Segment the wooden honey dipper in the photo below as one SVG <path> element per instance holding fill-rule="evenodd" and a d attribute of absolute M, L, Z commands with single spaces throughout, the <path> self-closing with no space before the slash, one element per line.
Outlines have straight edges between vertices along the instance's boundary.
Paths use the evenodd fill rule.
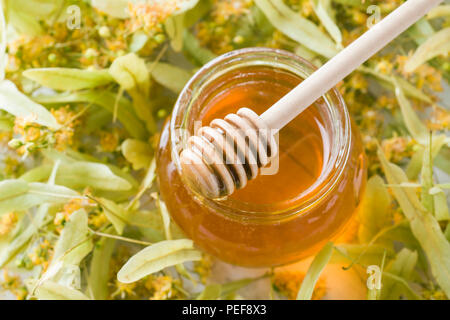
<path fill-rule="evenodd" d="M 181 152 L 180 161 L 183 174 L 188 180 L 200 193 L 209 198 L 216 199 L 232 194 L 235 190 L 245 187 L 248 181 L 257 177 L 259 169 L 267 165 L 278 153 L 278 148 L 275 138 L 275 134 L 344 78 L 423 16 L 432 8 L 444 0 L 408 0 L 402 5 L 373 27 L 330 60 L 272 106 L 260 116 L 248 108 L 240 108 L 236 114 L 229 114 L 223 119 L 214 119 L 210 125 L 200 128 L 195 136 L 191 136 L 188 140 L 188 147 Z"/>

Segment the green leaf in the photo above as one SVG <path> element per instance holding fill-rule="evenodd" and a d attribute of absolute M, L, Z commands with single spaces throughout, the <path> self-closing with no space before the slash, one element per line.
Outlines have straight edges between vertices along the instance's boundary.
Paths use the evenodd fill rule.
<path fill-rule="evenodd" d="M 311 0 L 315 12 L 320 21 L 330 35 L 338 45 L 342 46 L 342 35 L 339 29 L 334 20 L 334 16 L 331 5 L 331 0 Z"/>
<path fill-rule="evenodd" d="M 114 174 L 108 166 L 100 163 L 84 162 L 81 161 L 68 164 L 61 164 L 61 170 L 59 170 L 56 179 L 57 183 L 63 185 L 76 189 L 82 189 L 89 186 L 95 189 L 103 190 L 120 191 L 130 190 L 132 186 L 128 181 Z"/>
<path fill-rule="evenodd" d="M 318 53 L 329 59 L 338 53 L 338 49 L 331 39 L 326 35 L 312 22 L 302 17 L 297 13 L 293 11 L 281 0 L 255 0 L 255 4 L 262 10 L 267 18 L 271 23 L 275 27 L 282 33 L 313 51 Z"/>
<path fill-rule="evenodd" d="M 413 272 L 418 260 L 418 255 L 416 251 L 412 251 L 404 247 L 397 255 L 395 259 L 387 267 L 385 271 L 404 279 L 405 281 L 412 280 Z M 389 278 L 384 280 L 381 295 L 381 300 L 395 300 L 400 299 L 400 295 L 406 294 L 408 298 L 414 298 L 409 295 L 409 292 L 404 290 L 403 286 L 399 283 Z"/>
<path fill-rule="evenodd" d="M 45 203 L 54 204 L 62 204 L 73 198 L 79 197 L 78 193 L 65 187 L 59 186 L 54 186 L 42 183 L 28 183 L 23 180 L 5 180 L 0 182 L 0 216 L 6 213 L 17 211 L 23 211 L 35 206 Z"/>
<path fill-rule="evenodd" d="M 105 90 L 101 91 L 88 90 L 86 91 L 71 93 L 65 93 L 48 96 L 39 96 L 34 98 L 35 101 L 44 104 L 56 104 L 79 103 L 91 103 L 99 106 L 107 110 L 112 114 L 114 113 L 114 107 L 116 100 L 116 94 Z M 130 101 L 122 97 L 119 101 L 119 106 L 117 112 L 117 118 L 124 126 L 129 133 L 135 138 L 140 139 L 144 139 L 148 136 L 145 128 L 140 120 L 134 112 L 133 107 Z"/>
<path fill-rule="evenodd" d="M 450 26 L 441 30 L 434 34 L 430 37 L 422 44 L 418 48 L 411 58 L 408 61 L 405 65 L 405 72 L 412 72 L 418 68 L 421 65 L 435 57 L 442 55 L 443 56 L 447 56 L 450 51 Z"/>
<path fill-rule="evenodd" d="M 395 79 L 400 87 L 401 87 L 404 93 L 409 97 L 417 99 L 430 104 L 434 102 L 425 94 L 420 90 L 415 87 L 403 78 L 389 76 L 367 67 L 361 66 L 357 69 L 360 71 L 376 78 L 390 88 L 390 89 L 395 90 L 395 84 L 393 80 Z"/>
<path fill-rule="evenodd" d="M 106 300 L 109 294 L 108 289 L 109 274 L 110 266 L 110 262 L 115 246 L 116 240 L 109 238 L 103 238 L 97 242 L 94 248 L 93 253 L 92 259 L 90 265 L 88 282 L 91 294 L 93 299 L 98 300 Z M 108 233 L 114 233 L 113 229 L 105 232 Z"/>
<path fill-rule="evenodd" d="M 81 292 L 70 287 L 62 285 L 52 281 L 45 281 L 36 288 L 34 292 L 34 296 L 40 300 L 89 300 L 89 298 Z M 34 288 L 39 280 L 29 279 L 26 282 L 28 288 Z"/>
<path fill-rule="evenodd" d="M 56 175 L 56 184 L 73 189 L 82 190 L 88 187 L 98 190 L 121 191 L 131 190 L 133 187 L 130 182 L 114 173 L 109 166 L 99 163 L 80 161 L 72 161 L 69 163 L 62 163 Z M 30 182 L 46 180 L 50 175 L 52 165 L 42 165 L 31 170 L 26 173 L 19 179 Z"/>
<path fill-rule="evenodd" d="M 51 129 L 59 129 L 60 126 L 54 116 L 44 107 L 34 102 L 18 90 L 16 86 L 11 81 L 5 80 L 0 82 L 0 110 L 3 110 L 17 117 L 26 118 L 33 122 L 47 127 Z"/>
<path fill-rule="evenodd" d="M 23 75 L 28 78 L 35 81 L 41 85 L 47 87 L 57 90 L 72 91 L 93 88 L 111 83 L 113 80 L 111 76 L 107 70 L 86 70 L 66 68 L 38 68 L 36 69 L 31 69 L 24 71 Z"/>
<path fill-rule="evenodd" d="M 150 69 L 151 74 L 154 80 L 163 86 L 167 88 L 175 93 L 180 93 L 184 87 L 191 77 L 191 73 L 183 69 L 167 63 L 157 62 L 159 63 L 152 63 L 148 65 Z"/>
<path fill-rule="evenodd" d="M 364 196 L 359 211 L 360 224 L 358 232 L 358 235 L 360 243 L 369 243 L 377 233 L 390 223 L 391 218 L 390 207 L 391 200 L 388 192 L 381 177 L 375 175 L 368 180 Z"/>
<path fill-rule="evenodd" d="M 331 257 L 333 250 L 333 242 L 328 242 L 315 257 L 310 266 L 298 292 L 297 296 L 297 300 L 310 300 L 312 296 L 316 283 L 320 276 L 323 270 L 328 263 Z"/>
<path fill-rule="evenodd" d="M 128 260 L 128 261 L 120 270 L 117 275 L 118 280 L 123 283 L 132 283 L 148 275 L 159 271 L 167 267 L 173 266 L 188 261 L 195 261 L 201 259 L 201 253 L 198 251 L 193 249 L 193 241 L 186 239 L 181 239 L 179 240 L 168 240 L 156 243 L 142 250 Z"/>
<path fill-rule="evenodd" d="M 154 154 L 153 148 L 147 143 L 140 140 L 132 139 L 127 139 L 122 143 L 121 148 L 122 153 L 126 160 L 132 164 L 134 170 L 138 170 L 149 166 L 153 158 Z"/>
<path fill-rule="evenodd" d="M 436 281 L 447 295 L 450 296 L 450 244 L 445 237 L 440 227 L 438 222 L 431 213 L 425 211 L 414 191 L 407 188 L 392 188 L 393 193 L 403 212 L 410 222 L 411 231 L 417 239 L 428 258 L 431 268 L 432 273 Z M 381 149 L 378 149 L 378 156 L 380 160 L 387 179 L 390 184 L 400 184 L 408 181 L 406 175 L 401 168 L 387 161 Z"/>
<path fill-rule="evenodd" d="M 201 46 L 199 42 L 195 36 L 187 30 L 185 30 L 184 35 L 184 48 L 192 59 L 198 64 L 202 66 L 208 62 L 216 58 L 216 55 L 209 50 Z"/>
<path fill-rule="evenodd" d="M 393 81 L 395 85 L 395 94 L 399 103 L 405 124 L 408 130 L 414 139 L 423 145 L 427 144 L 428 135 L 428 131 L 426 127 L 419 118 L 413 109 L 409 101 L 405 96 L 403 91 L 398 82 L 394 77 Z"/>

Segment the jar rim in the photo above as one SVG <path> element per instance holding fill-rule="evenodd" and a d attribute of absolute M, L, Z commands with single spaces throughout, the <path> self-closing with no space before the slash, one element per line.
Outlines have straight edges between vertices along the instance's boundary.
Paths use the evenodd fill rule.
<path fill-rule="evenodd" d="M 349 158 L 352 140 L 350 116 L 344 100 L 336 88 L 329 90 L 323 97 L 328 107 L 340 113 L 343 126 L 332 123 L 337 133 L 339 147 L 334 161 L 329 163 L 330 169 L 323 178 L 326 182 L 319 189 L 314 192 L 314 196 L 294 206 L 275 213 L 250 212 L 248 211 L 236 212 L 236 210 L 224 205 L 221 201 L 208 199 L 191 188 L 183 176 L 180 163 L 179 154 L 186 147 L 187 137 L 185 129 L 180 137 L 177 130 L 182 129 L 188 118 L 190 109 L 182 110 L 187 106 L 191 106 L 201 91 L 202 86 L 214 76 L 225 64 L 237 63 L 237 67 L 251 57 L 272 58 L 280 65 L 285 65 L 286 69 L 300 77 L 300 70 L 293 70 L 293 67 L 288 65 L 286 61 L 298 64 L 303 67 L 302 71 L 306 77 L 312 74 L 317 68 L 307 60 L 295 54 L 284 50 L 260 47 L 251 47 L 232 51 L 215 58 L 197 71 L 184 87 L 176 102 L 170 123 L 170 140 L 172 152 L 172 159 L 181 179 L 196 200 L 203 204 L 213 207 L 219 211 L 232 217 L 242 218 L 243 216 L 247 219 L 278 220 L 304 213 L 324 199 L 336 186 L 342 175 Z M 264 64 L 257 64 L 257 58 L 254 65 L 264 66 Z"/>

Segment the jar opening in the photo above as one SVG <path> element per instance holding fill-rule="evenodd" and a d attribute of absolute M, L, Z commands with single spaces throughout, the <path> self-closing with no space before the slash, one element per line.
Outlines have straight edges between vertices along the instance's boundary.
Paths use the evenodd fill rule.
<path fill-rule="evenodd" d="M 303 138 L 312 136 L 313 131 L 317 131 L 315 139 L 320 135 L 320 143 L 322 148 L 320 157 L 322 164 L 309 168 L 311 172 L 318 171 L 313 180 L 303 183 L 306 187 L 287 203 L 282 206 L 276 206 L 272 203 L 264 203 L 261 199 L 257 204 L 245 201 L 233 199 L 233 195 L 223 200 L 213 200 L 207 199 L 190 188 L 189 184 L 183 177 L 179 161 L 179 154 L 186 147 L 187 139 L 197 131 L 201 126 L 209 124 L 209 120 L 202 123 L 195 120 L 204 119 L 209 105 L 230 90 L 240 90 L 259 85 L 262 79 L 270 83 L 272 93 L 276 86 L 284 86 L 284 90 L 290 91 L 295 85 L 291 79 L 304 79 L 314 72 L 315 68 L 307 61 L 291 53 L 280 50 L 261 48 L 250 48 L 231 52 L 215 59 L 198 71 L 185 87 L 179 97 L 174 110 L 170 125 L 172 150 L 172 158 L 182 179 L 193 193 L 195 198 L 203 204 L 217 208 L 226 214 L 243 216 L 250 218 L 262 218 L 286 216 L 303 212 L 326 196 L 335 186 L 340 177 L 348 159 L 351 142 L 350 125 L 350 120 L 346 106 L 339 93 L 335 89 L 331 90 L 306 111 L 302 117 L 311 116 L 312 132 L 305 133 Z M 271 70 L 272 74 L 265 80 L 261 77 L 261 70 Z M 290 146 L 300 144 L 302 139 L 289 142 Z M 256 110 L 254 106 L 246 106 L 261 114 L 263 110 Z M 285 150 L 289 146 L 280 146 Z M 284 140 L 281 135 L 280 144 Z"/>

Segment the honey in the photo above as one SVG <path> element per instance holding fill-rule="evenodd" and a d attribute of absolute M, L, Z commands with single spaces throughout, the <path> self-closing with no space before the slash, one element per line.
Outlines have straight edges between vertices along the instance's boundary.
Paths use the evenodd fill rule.
<path fill-rule="evenodd" d="M 241 50 L 218 58 L 197 73 L 181 94 L 170 120 L 166 123 L 161 136 L 158 154 L 158 179 L 162 196 L 173 219 L 190 238 L 203 250 L 225 261 L 238 265 L 255 267 L 280 265 L 295 261 L 314 253 L 326 242 L 336 237 L 345 227 L 357 208 L 365 182 L 365 164 L 360 138 L 348 115 L 345 105 L 337 91 L 330 91 L 279 132 L 279 154 L 273 174 L 261 175 L 227 198 L 219 200 L 206 199 L 192 189 L 183 177 L 177 157 L 187 139 L 196 129 L 243 107 L 248 107 L 260 115 L 313 71 L 313 67 L 297 56 L 278 50 L 252 48 Z"/>

